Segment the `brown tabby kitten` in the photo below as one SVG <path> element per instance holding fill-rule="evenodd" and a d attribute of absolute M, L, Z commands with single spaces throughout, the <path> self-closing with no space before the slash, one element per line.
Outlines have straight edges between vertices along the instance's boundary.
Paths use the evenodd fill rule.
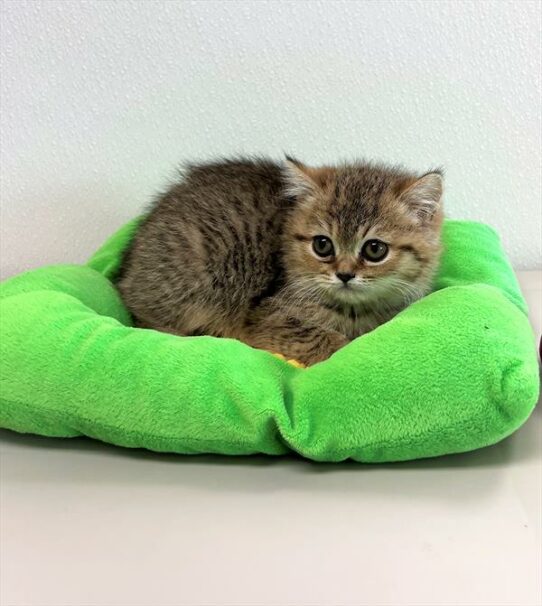
<path fill-rule="evenodd" d="M 429 291 L 440 252 L 442 177 L 439 171 L 416 175 L 399 168 L 363 163 L 332 167 L 310 168 L 290 158 L 282 165 L 266 160 L 233 160 L 188 167 L 183 179 L 162 196 L 144 221 L 125 257 L 117 285 L 138 326 L 184 335 L 208 335 L 238 339 L 254 347 L 281 353 L 309 365 L 325 359 L 352 339 L 377 327 Z"/>

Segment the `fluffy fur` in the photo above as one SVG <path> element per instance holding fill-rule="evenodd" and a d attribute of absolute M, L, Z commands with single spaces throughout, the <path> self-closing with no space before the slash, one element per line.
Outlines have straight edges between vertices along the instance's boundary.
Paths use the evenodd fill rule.
<path fill-rule="evenodd" d="M 139 230 L 125 256 L 118 281 L 120 293 L 138 325 L 183 335 L 209 335 L 239 339 L 252 346 L 281 353 L 309 365 L 325 359 L 352 339 L 378 326 L 429 291 L 440 253 L 442 178 L 439 170 L 419 176 L 401 168 L 365 163 L 310 168 L 290 158 L 281 164 L 266 160 L 237 160 L 190 166 L 179 182 L 159 198 Z M 384 258 L 375 262 L 363 256 L 364 244 L 376 240 L 388 249 Z M 332 242 L 332 254 L 322 257 L 314 251 L 314 237 L 323 236 Z"/>

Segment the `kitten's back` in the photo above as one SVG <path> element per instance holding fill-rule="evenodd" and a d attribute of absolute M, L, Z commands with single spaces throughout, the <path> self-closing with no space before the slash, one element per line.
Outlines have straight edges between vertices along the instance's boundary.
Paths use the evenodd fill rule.
<path fill-rule="evenodd" d="M 282 188 L 281 168 L 278 164 L 265 160 L 234 160 L 189 166 L 181 180 L 159 198 L 141 226 L 125 256 L 118 281 L 118 286 L 125 302 L 139 324 L 185 334 L 208 334 L 234 336 L 234 327 L 241 327 L 252 302 L 266 294 L 281 278 L 281 234 L 287 202 L 281 194 Z"/>

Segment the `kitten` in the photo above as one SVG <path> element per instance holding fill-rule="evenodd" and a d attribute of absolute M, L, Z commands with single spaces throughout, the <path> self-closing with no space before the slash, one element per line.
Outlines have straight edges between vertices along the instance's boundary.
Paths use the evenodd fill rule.
<path fill-rule="evenodd" d="M 416 175 L 399 168 L 365 163 L 311 168 L 289 157 L 283 165 L 267 160 L 236 160 L 190 166 L 182 179 L 157 201 L 126 253 L 118 280 L 119 290 L 137 325 L 183 335 L 208 335 L 238 339 L 254 347 L 276 352 L 310 365 L 323 360 L 354 338 L 375 328 L 429 291 L 440 253 L 442 177 L 439 171 Z"/>

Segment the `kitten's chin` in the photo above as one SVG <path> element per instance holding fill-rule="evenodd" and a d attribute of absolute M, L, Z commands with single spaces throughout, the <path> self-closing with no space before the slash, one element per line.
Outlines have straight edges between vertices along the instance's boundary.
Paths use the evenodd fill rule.
<path fill-rule="evenodd" d="M 331 295 L 337 302 L 352 304 L 361 303 L 371 298 L 370 288 L 366 286 L 356 286 L 350 285 L 346 286 L 337 286 L 331 289 Z"/>

